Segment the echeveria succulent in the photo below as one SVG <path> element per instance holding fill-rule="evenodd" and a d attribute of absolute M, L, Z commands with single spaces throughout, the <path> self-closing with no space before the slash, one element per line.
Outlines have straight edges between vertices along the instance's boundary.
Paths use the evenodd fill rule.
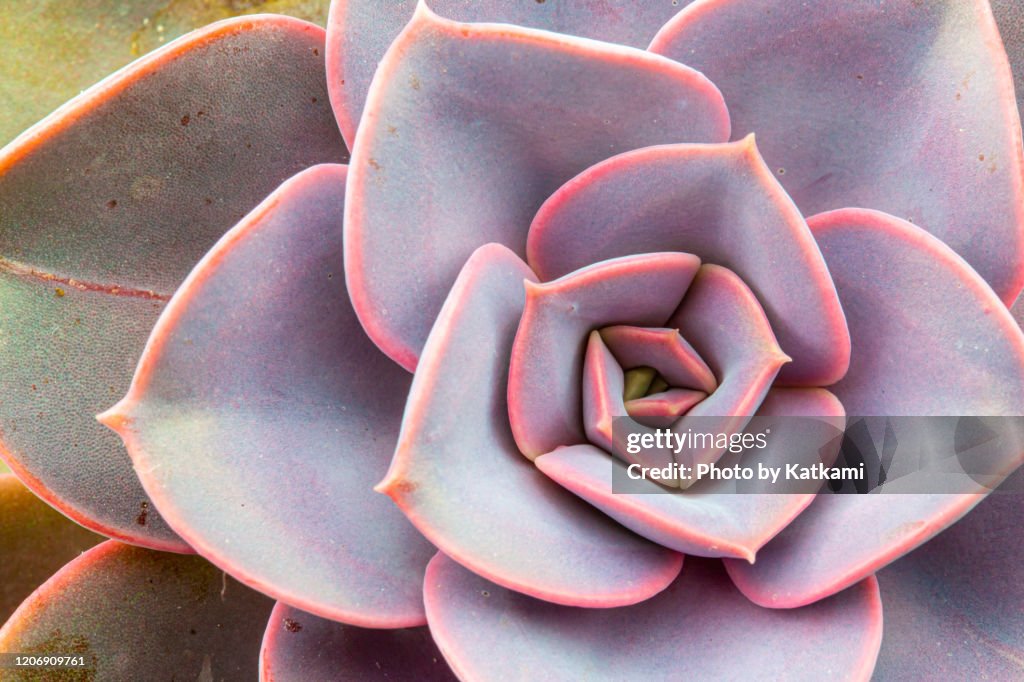
<path fill-rule="evenodd" d="M 1024 416 L 1024 336 L 1009 309 L 1024 286 L 1024 152 L 1013 76 L 1024 77 L 1021 8 L 1009 1 L 756 0 L 503 2 L 334 0 L 326 28 L 270 13 L 224 20 L 179 37 L 85 91 L 0 150 L 0 455 L 35 495 L 106 540 L 90 533 L 60 519 L 6 473 L 1 479 L 4 598 L 0 653 L 79 656 L 93 679 L 267 679 L 659 680 L 672 679 L 1016 679 L 1024 654 L 1019 494 L 986 495 L 1024 461 L 1017 443 L 986 452 L 984 481 L 968 465 L 956 490 L 932 488 L 889 494 L 836 494 L 828 487 L 739 493 L 734 482 L 669 478 L 618 491 L 613 483 L 633 466 L 657 470 L 735 461 L 722 444 L 631 450 L 622 435 L 704 430 L 751 437 L 754 423 L 782 424 L 764 445 L 734 452 L 749 466 L 837 456 L 842 439 L 809 437 L 784 421 L 808 419 L 841 433 L 849 416 L 1002 418 Z"/>

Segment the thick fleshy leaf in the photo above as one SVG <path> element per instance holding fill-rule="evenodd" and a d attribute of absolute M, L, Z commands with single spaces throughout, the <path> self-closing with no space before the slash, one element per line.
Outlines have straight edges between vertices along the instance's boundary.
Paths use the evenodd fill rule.
<path fill-rule="evenodd" d="M 756 131 L 762 143 L 765 158 L 805 215 L 852 205 L 885 211 L 923 227 L 946 242 L 976 268 L 1008 305 L 1024 285 L 1024 168 L 1021 149 L 1021 131 L 1010 68 L 987 0 L 889 1 L 855 0 L 839 3 L 797 3 L 786 0 L 767 0 L 754 11 L 749 3 L 713 0 L 690 5 L 660 31 L 650 50 L 680 60 L 704 72 L 724 91 L 738 136 Z"/>
<path fill-rule="evenodd" d="M 621 461 L 610 462 L 607 454 L 588 445 L 558 449 L 535 460 L 539 469 L 562 485 L 644 537 L 687 554 L 715 557 L 737 557 L 752 562 L 757 551 L 812 502 L 814 493 L 759 493 L 736 491 L 735 481 L 704 480 L 682 493 L 670 493 L 651 481 L 637 482 L 637 493 L 617 491 L 613 488 L 613 475 L 626 479 L 626 465 Z M 810 463 L 820 461 L 819 451 L 826 442 L 820 438 L 807 438 L 813 431 L 798 426 L 786 433 L 784 421 L 778 421 L 765 449 L 749 451 L 737 465 L 756 469 L 759 463 L 773 468 L 792 463 Z M 841 421 L 844 414 L 840 401 L 823 389 L 775 389 L 768 394 L 757 415 L 771 422 L 777 418 L 806 417 Z M 840 422 L 825 438 L 841 432 Z"/>
<path fill-rule="evenodd" d="M 557 447 L 585 442 L 582 414 L 581 383 L 585 348 L 589 331 L 598 327 L 621 325 L 661 327 L 678 307 L 700 265 L 699 259 L 689 254 L 669 253 L 624 257 L 587 267 L 549 283 L 527 285 L 526 304 L 512 350 L 508 384 L 509 415 L 514 436 L 521 453 L 532 459 Z"/>
<path fill-rule="evenodd" d="M 528 261 L 542 279 L 560 276 L 585 265 L 618 256 L 654 251 L 679 251 L 693 253 L 706 262 L 725 266 L 737 273 L 758 296 L 783 349 L 794 361 L 782 371 L 780 379 L 793 385 L 820 386 L 834 382 L 844 374 L 849 359 L 849 339 L 841 309 L 825 265 L 802 216 L 763 162 L 751 136 L 739 142 L 726 145 L 676 145 L 642 149 L 614 157 L 585 171 L 558 190 L 538 212 L 529 233 Z"/>
<path fill-rule="evenodd" d="M 678 416 L 682 415 L 707 397 L 706 393 L 689 389 L 670 389 L 660 392 L 643 397 L 625 402 L 626 413 L 634 417 L 647 417 L 660 418 Z"/>
<path fill-rule="evenodd" d="M 51 677 L 46 679 L 146 680 L 169 679 L 194 680 L 254 679 L 257 675 L 259 642 L 274 602 L 234 581 L 199 557 L 162 553 L 107 541 L 72 561 L 31 595 L 0 630 L 0 651 L 42 655 L 81 655 L 92 672 L 63 670 L 67 677 Z"/>
<path fill-rule="evenodd" d="M 100 418 L 123 436 L 143 485 L 172 527 L 204 556 L 250 586 L 322 616 L 368 627 L 404 627 L 422 624 L 421 574 L 433 550 L 386 499 L 372 491 L 385 472 L 397 437 L 409 375 L 384 357 L 364 335 L 350 306 L 340 266 L 345 166 L 323 165 L 311 168 L 286 182 L 216 245 L 184 282 L 155 327 L 127 397 Z"/>
<path fill-rule="evenodd" d="M 717 381 L 712 371 L 688 342 L 675 329 L 626 326 L 621 325 L 600 329 L 602 339 L 624 369 L 645 366 L 655 368 L 671 387 L 692 389 L 710 393 L 716 389 Z"/>
<path fill-rule="evenodd" d="M 211 2 L 207 0 L 134 0 L 130 4 L 119 0 L 92 0 L 83 3 L 60 0 L 5 0 L 0 6 L 0 147 L 63 102 L 143 54 L 157 48 L 189 31 L 232 16 L 257 12 L 286 14 L 324 25 L 327 15 L 327 0 L 262 0 L 258 2 Z M 651 30 L 652 37 L 660 24 Z"/>
<path fill-rule="evenodd" d="M 885 604 L 885 633 L 876 671 L 877 680 L 941 679 L 1018 680 L 1024 669 L 1024 631 L 1020 619 L 1024 609 L 1024 563 L 1020 562 L 1024 542 L 1021 487 L 1024 480 L 1018 472 L 1014 477 L 1012 492 L 992 494 L 962 520 L 926 544 L 877 574 Z"/>
<path fill-rule="evenodd" d="M 161 307 L 194 264 L 219 236 L 286 178 L 308 165 L 346 156 L 326 101 L 322 29 L 290 18 L 265 16 L 222 22 L 192 34 L 139 61 L 81 95 L 0 152 L 0 404 L 0 454 L 35 492 L 77 521 L 108 535 L 161 549 L 188 551 L 148 501 L 117 438 L 91 419 L 126 389 L 135 363 Z"/>
<path fill-rule="evenodd" d="M 874 666 L 882 637 L 882 605 L 874 577 L 831 599 L 799 610 L 784 612 L 762 609 L 750 603 L 732 586 L 718 561 L 689 559 L 685 570 L 668 589 L 642 604 L 616 609 L 581 609 L 550 604 L 504 590 L 471 573 L 441 554 L 429 564 L 425 584 L 425 599 L 431 631 L 452 668 L 463 680 L 520 680 L 657 681 L 681 679 L 818 680 L 839 676 L 846 680 L 868 680 Z"/>
<path fill-rule="evenodd" d="M 395 629 L 366 629 L 322 619 L 279 602 L 271 614 L 264 637 L 261 654 L 260 679 L 264 682 L 359 682 L 375 680 L 401 682 L 454 682 L 456 678 L 441 655 L 427 628 Z"/>
<path fill-rule="evenodd" d="M 718 384 L 716 390 L 693 408 L 673 426 L 673 430 L 682 433 L 698 422 L 702 431 L 727 434 L 738 433 L 757 410 L 782 366 L 790 360 L 781 350 L 763 310 L 749 287 L 733 272 L 718 265 L 702 265 L 682 304 L 667 323 L 689 341 L 715 374 Z M 713 462 L 721 450 L 693 448 L 685 458 L 687 465 Z M 684 463 L 677 452 L 676 461 Z"/>
<path fill-rule="evenodd" d="M 702 75 L 676 63 L 636 49 L 523 28 L 492 24 L 465 24 L 440 19 L 420 3 L 413 18 L 385 55 L 369 94 L 353 157 L 346 220 L 346 271 L 357 312 L 371 337 L 391 357 L 411 370 L 446 294 L 467 257 L 482 243 L 499 242 L 523 256 L 529 224 L 537 208 L 562 183 L 598 161 L 629 149 L 671 142 L 721 142 L 729 136 L 728 115 L 719 92 Z"/>
<path fill-rule="evenodd" d="M 1024 335 L 992 289 L 951 249 L 918 227 L 875 211 L 847 209 L 816 216 L 809 221 L 828 263 L 848 319 L 853 349 L 849 374 L 832 388 L 850 415 L 1020 415 L 1024 404 Z M 888 493 L 873 495 L 823 495 L 759 553 L 757 564 L 729 563 L 727 567 L 740 589 L 758 604 L 781 607 L 799 606 L 829 595 L 864 578 L 935 535 L 975 506 L 989 489 L 978 483 L 966 494 Z M 991 463 L 993 473 L 1006 475 L 1021 463 L 1024 453 L 1014 450 L 1002 453 L 1002 462 Z"/>
<path fill-rule="evenodd" d="M 477 250 L 463 268 L 430 335 L 409 394 L 399 445 L 387 477 L 377 488 L 391 497 L 429 540 L 455 560 L 496 583 L 553 602 L 583 606 L 606 607 L 635 603 L 658 593 L 676 577 L 682 564 L 681 555 L 639 538 L 547 479 L 517 449 L 509 426 L 506 397 L 509 353 L 525 302 L 524 282 L 535 279 L 527 266 L 507 248 L 492 243 Z"/>
<path fill-rule="evenodd" d="M 0 473 L 0 588 L 0 622 L 4 621 L 27 596 L 62 566 L 103 539 L 70 521 L 36 497 L 10 473 Z"/>
<path fill-rule="evenodd" d="M 432 0 L 428 5 L 442 16 L 465 22 L 498 22 L 554 31 L 560 33 L 627 45 L 645 49 L 658 29 L 678 11 L 678 2 L 655 2 L 637 3 L 632 0 L 604 0 L 597 4 L 589 0 L 558 0 L 549 4 L 541 0 L 526 2 L 519 0 Z M 344 137 L 351 145 L 372 78 L 388 47 L 413 15 L 417 0 L 392 0 L 384 4 L 378 0 L 333 0 L 328 28 L 327 66 L 332 102 Z"/>
<path fill-rule="evenodd" d="M 587 442 L 624 461 L 650 467 L 666 467 L 674 461 L 671 451 L 666 449 L 646 449 L 637 454 L 630 453 L 624 438 L 629 433 L 650 433 L 652 429 L 627 417 L 627 411 L 623 399 L 624 373 L 604 343 L 599 331 L 592 331 L 587 340 L 581 383 L 583 428 L 587 438 L 579 443 Z"/>

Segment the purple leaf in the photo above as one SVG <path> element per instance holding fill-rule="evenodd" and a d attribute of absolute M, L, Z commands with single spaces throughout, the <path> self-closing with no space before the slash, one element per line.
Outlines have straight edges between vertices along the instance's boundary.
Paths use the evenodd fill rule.
<path fill-rule="evenodd" d="M 628 254 L 655 251 L 683 251 L 735 271 L 756 294 L 784 351 L 793 358 L 793 363 L 782 370 L 781 380 L 794 385 L 817 386 L 833 383 L 845 373 L 849 355 L 849 342 L 842 311 L 824 263 L 802 216 L 763 162 L 751 137 L 729 145 L 679 145 L 643 149 L 617 156 L 585 171 L 558 190 L 539 211 L 531 227 L 527 249 L 528 261 L 542 279 L 556 277 L 591 263 Z"/>
<path fill-rule="evenodd" d="M 389 502 L 372 489 L 386 470 L 397 436 L 410 376 L 380 353 L 364 335 L 349 304 L 341 268 L 343 200 L 346 168 L 324 164 L 307 170 L 283 184 L 214 247 L 180 288 L 155 327 L 127 397 L 100 418 L 121 434 L 146 489 L 173 528 L 204 556 L 254 588 L 322 616 L 368 627 L 405 627 L 422 624 L 421 574 L 433 550 Z"/>
<path fill-rule="evenodd" d="M 562 183 L 598 161 L 629 149 L 670 142 L 720 142 L 728 138 L 728 115 L 718 90 L 699 73 L 645 51 L 523 28 L 488 24 L 464 24 L 441 19 L 420 4 L 411 22 L 386 53 L 368 97 L 353 158 L 346 219 L 346 271 L 357 313 L 372 339 L 391 357 L 411 370 L 445 296 L 466 258 L 482 243 L 502 243 L 521 256 L 525 252 L 527 229 L 536 210 Z"/>
<path fill-rule="evenodd" d="M 509 353 L 526 298 L 523 282 L 535 279 L 527 266 L 507 248 L 492 243 L 477 250 L 463 268 L 430 334 L 410 392 L 398 448 L 389 473 L 378 489 L 392 497 L 421 532 L 450 557 L 495 583 L 556 603 L 601 607 L 637 603 L 659 592 L 676 577 L 683 562 L 680 555 L 639 538 L 547 479 L 517 449 L 510 429 L 506 398 Z"/>
<path fill-rule="evenodd" d="M 558 449 L 537 459 L 536 466 L 551 478 L 644 537 L 665 546 L 687 554 L 712 557 L 734 557 L 753 562 L 755 553 L 811 503 L 814 493 L 758 493 L 737 491 L 732 481 L 702 481 L 682 493 L 671 493 L 652 482 L 631 482 L 630 490 L 643 486 L 642 493 L 616 491 L 613 487 L 613 475 L 627 480 L 626 465 L 620 460 L 610 462 L 607 454 L 589 444 Z M 773 389 L 767 396 L 758 413 L 759 418 L 802 417 L 843 419 L 842 405 L 824 389 Z M 739 466 L 756 468 L 758 463 L 778 467 L 807 460 L 820 461 L 818 451 L 823 442 L 809 441 L 806 427 L 791 431 L 796 437 L 786 437 L 784 429 L 776 427 L 765 450 L 751 450 L 752 455 L 744 457 Z"/>
<path fill-rule="evenodd" d="M 880 212 L 849 209 L 818 215 L 809 221 L 828 263 L 847 317 L 853 346 L 849 374 L 831 389 L 851 415 L 1020 415 L 1024 402 L 1024 336 L 1001 301 L 981 277 L 947 246 L 921 229 Z M 941 494 L 920 490 L 919 494 L 823 495 L 759 553 L 757 564 L 726 563 L 739 588 L 758 604 L 780 607 L 800 606 L 829 595 L 864 578 L 934 536 L 974 507 L 989 489 L 975 482 L 966 494 Z M 1024 453 L 1012 448 L 990 465 L 990 473 L 1007 475 L 1024 460 Z"/>
<path fill-rule="evenodd" d="M 756 5 L 728 0 L 712 0 L 690 5 L 663 28 L 650 48 L 705 72 L 722 90 L 731 110 L 735 135 L 757 132 L 768 163 L 805 215 L 853 205 L 885 211 L 924 227 L 961 254 L 1009 305 L 1024 285 L 1024 162 L 1021 150 L 1021 130 L 1010 67 L 986 0 L 913 0 L 798 3 L 787 0 L 767 0 Z"/>
<path fill-rule="evenodd" d="M 527 2 L 520 0 L 432 0 L 429 6 L 443 16 L 466 22 L 498 22 L 549 30 L 555 32 L 645 48 L 660 27 L 678 11 L 677 2 L 657 2 L 637 3 L 632 0 L 558 0 L 549 4 L 542 0 Z M 376 0 L 333 0 L 328 25 L 327 69 L 332 100 L 343 135 L 351 145 L 370 84 L 378 63 L 384 56 L 388 47 L 413 15 L 417 2 L 413 0 L 390 0 L 386 4 Z"/>
<path fill-rule="evenodd" d="M 342 160 L 346 154 L 327 103 L 323 58 L 324 32 L 316 26 L 284 17 L 265 16 L 224 21 L 181 38 L 94 86 L 0 151 L 0 346 L 0 453 L 28 486 L 67 515 L 97 532 L 154 548 L 185 552 L 190 548 L 171 531 L 142 489 L 117 438 L 91 418 L 126 390 L 135 363 L 159 311 L 189 270 L 215 240 L 285 178 L 314 163 Z"/>
<path fill-rule="evenodd" d="M 431 632 L 455 673 L 463 680 L 518 680 L 659 681 L 673 679 L 820 680 L 840 671 L 845 680 L 868 680 L 874 666 L 882 636 L 882 608 L 877 581 L 872 577 L 832 599 L 802 609 L 782 612 L 756 607 L 735 590 L 717 561 L 689 559 L 685 570 L 666 590 L 641 604 L 615 609 L 581 609 L 550 604 L 497 587 L 440 554 L 429 564 L 425 584 L 425 600 Z"/>
<path fill-rule="evenodd" d="M 1020 619 L 1024 609 L 1024 573 L 1020 552 L 1024 544 L 1020 519 L 1023 510 L 1020 485 L 1024 480 L 1018 473 L 1013 490 L 990 496 L 962 520 L 912 553 L 877 573 L 885 604 L 885 635 L 875 676 L 880 680 L 901 680 L 914 678 L 1011 680 L 1020 678 L 1024 653 L 1024 632 Z"/>
<path fill-rule="evenodd" d="M 374 680 L 398 682 L 454 682 L 456 678 L 447 665 L 426 627 L 406 629 L 366 629 L 322 619 L 279 602 L 271 614 L 264 637 L 261 654 L 260 679 L 269 682 L 360 682 Z"/>
<path fill-rule="evenodd" d="M 527 285 L 525 307 L 512 350 L 509 374 L 509 414 L 513 433 L 520 451 L 531 459 L 560 446 L 585 442 L 581 405 L 581 384 L 585 348 L 588 332 L 605 326 L 628 325 L 662 327 L 678 306 L 700 265 L 700 260 L 690 254 L 668 253 L 625 257 L 597 264 L 572 273 L 552 282 Z"/>
<path fill-rule="evenodd" d="M 199 557 L 163 553 L 106 541 L 72 561 L 37 589 L 0 629 L 0 651 L 48 656 L 63 655 L 82 656 L 89 671 L 51 670 L 46 679 L 159 680 L 194 680 L 253 679 L 257 676 L 259 642 L 273 602 L 239 584 Z"/>
<path fill-rule="evenodd" d="M 689 388 L 709 393 L 715 390 L 718 382 L 711 370 L 697 352 L 675 329 L 626 326 L 605 327 L 600 331 L 602 339 L 622 367 L 628 369 L 644 366 L 653 367 L 672 386 L 679 388 Z"/>

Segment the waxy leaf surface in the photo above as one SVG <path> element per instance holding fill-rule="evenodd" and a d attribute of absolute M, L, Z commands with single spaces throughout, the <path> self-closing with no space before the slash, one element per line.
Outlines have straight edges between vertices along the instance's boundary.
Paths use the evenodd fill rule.
<path fill-rule="evenodd" d="M 422 624 L 421 574 L 433 550 L 391 503 L 372 489 L 386 471 L 398 432 L 400 416 L 411 377 L 380 353 L 363 333 L 350 306 L 341 269 L 344 166 L 320 164 L 288 180 L 217 244 L 182 285 L 156 325 L 127 397 L 101 418 L 123 436 L 144 486 L 167 520 L 196 550 L 246 584 L 319 615 L 368 627 L 404 627 Z"/>
<path fill-rule="evenodd" d="M 598 607 L 637 603 L 664 589 L 677 575 L 683 562 L 681 555 L 643 540 L 582 502 L 543 475 L 518 451 L 510 429 L 506 397 L 509 353 L 525 302 L 524 280 L 534 280 L 529 268 L 507 248 L 492 243 L 478 249 L 463 268 L 433 328 L 410 391 L 398 447 L 391 468 L 379 489 L 389 495 L 423 534 L 450 557 L 496 583 L 552 602 Z"/>
<path fill-rule="evenodd" d="M 283 180 L 313 163 L 342 160 L 346 154 L 327 105 L 323 58 L 324 30 L 283 16 L 223 21 L 186 36 L 93 87 L 0 151 L 0 313 L 0 451 L 26 485 L 77 521 L 107 535 L 160 549 L 187 551 L 146 497 L 117 438 L 92 419 L 126 389 L 132 370 L 160 310 L 193 265 L 218 238 Z"/>
<path fill-rule="evenodd" d="M 632 0 L 557 0 L 552 2 L 513 0 L 432 0 L 428 5 L 441 16 L 464 22 L 497 22 L 541 29 L 645 49 L 660 27 L 678 11 L 678 3 L 665 1 L 639 3 Z M 417 0 L 335 0 L 332 5 L 328 29 L 327 67 L 332 100 L 342 132 L 348 142 L 352 143 L 374 73 L 387 48 L 413 16 Z"/>
<path fill-rule="evenodd" d="M 872 576 L 842 594 L 804 609 L 784 612 L 758 608 L 736 590 L 717 561 L 693 559 L 668 589 L 640 604 L 618 609 L 581 609 L 550 604 L 499 588 L 440 554 L 429 565 L 424 588 L 428 619 L 435 639 L 453 669 L 463 680 L 564 680 L 661 682 L 670 679 L 819 680 L 837 674 L 848 680 L 869 680 L 882 639 L 882 606 L 876 581 Z"/>
<path fill-rule="evenodd" d="M 987 0 L 851 0 L 836 2 L 710 0 L 689 5 L 659 32 L 650 49 L 701 70 L 723 91 L 732 115 L 735 136 L 756 132 L 766 160 L 805 215 L 851 206 L 879 209 L 922 226 L 957 251 L 986 279 L 1006 304 L 1012 303 L 1024 284 L 1024 156 L 1011 69 Z"/>
<path fill-rule="evenodd" d="M 831 389 L 850 415 L 885 416 L 977 415 L 982 416 L 1021 415 L 1024 404 L 1024 335 L 995 293 L 964 260 L 926 231 L 884 213 L 850 208 L 817 216 L 809 221 L 829 265 L 849 324 L 853 350 L 849 374 Z M 978 482 L 961 494 L 941 494 L 923 485 L 910 494 L 819 495 L 811 506 L 759 553 L 756 565 L 728 562 L 729 571 L 741 590 L 757 603 L 777 607 L 796 607 L 829 595 L 864 578 L 929 539 L 961 517 L 982 499 L 988 488 Z M 989 464 L 991 474 L 1007 475 L 1021 463 L 1024 453 L 1013 447 Z"/>
<path fill-rule="evenodd" d="M 530 230 L 527 248 L 528 261 L 542 279 L 557 277 L 594 262 L 629 254 L 657 251 L 679 251 L 698 255 L 703 261 L 730 268 L 757 296 L 783 349 L 794 361 L 781 372 L 780 379 L 792 385 L 823 386 L 843 376 L 849 359 L 849 340 L 841 309 L 822 257 L 801 215 L 760 156 L 751 136 L 739 142 L 723 145 L 673 145 L 642 149 L 616 156 L 581 173 L 558 190 L 537 213 Z"/>
<path fill-rule="evenodd" d="M 353 155 L 346 219 L 346 274 L 360 321 L 383 351 L 407 368 L 413 369 L 430 327 L 462 265 L 475 248 L 487 242 L 502 243 L 521 256 L 525 253 L 527 230 L 536 210 L 560 185 L 596 162 L 630 149 L 671 142 L 722 142 L 729 136 L 728 113 L 717 89 L 698 72 L 641 50 L 512 26 L 458 23 L 439 18 L 422 5 L 385 56 L 371 88 Z"/>

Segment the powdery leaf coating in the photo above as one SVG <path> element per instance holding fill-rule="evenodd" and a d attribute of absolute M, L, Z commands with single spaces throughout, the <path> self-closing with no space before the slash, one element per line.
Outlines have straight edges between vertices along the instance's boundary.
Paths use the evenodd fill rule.
<path fill-rule="evenodd" d="M 1003 301 L 1010 305 L 1024 285 L 1024 153 L 1010 67 L 987 0 L 857 0 L 811 3 L 771 0 L 754 4 L 737 0 L 714 0 L 691 4 L 661 30 L 649 49 L 700 69 L 722 90 L 732 113 L 735 134 L 757 133 L 767 162 L 805 215 L 853 205 L 881 210 L 922 226 L 957 251 L 989 282 Z"/>
<path fill-rule="evenodd" d="M 191 273 L 156 324 L 127 397 L 100 418 L 122 435 L 143 484 L 170 524 L 201 554 L 246 584 L 321 616 L 370 627 L 407 627 L 424 623 L 420 593 L 423 570 L 434 550 L 387 500 L 372 489 L 387 469 L 411 377 L 380 353 L 364 335 L 348 302 L 341 266 L 345 166 L 323 165 L 308 169 L 286 182 L 222 239 Z"/>
<path fill-rule="evenodd" d="M 1021 522 L 1023 477 L 1019 473 L 1006 482 L 1008 491 L 991 495 L 962 520 L 915 551 L 877 573 L 884 599 L 886 632 L 875 673 L 877 680 L 896 680 L 918 678 L 924 669 L 932 679 L 971 679 L 1010 680 L 1020 678 L 1024 653 L 1024 631 L 1019 624 L 1024 608 L 1024 578 L 1019 552 L 1024 545 Z"/>
<path fill-rule="evenodd" d="M 506 247 L 492 243 L 478 249 L 464 266 L 431 332 L 410 391 L 398 447 L 389 473 L 378 489 L 388 494 L 422 533 L 447 555 L 493 582 L 556 603 L 606 608 L 639 602 L 661 591 L 677 576 L 683 561 L 679 554 L 645 541 L 580 501 L 539 472 L 517 449 L 508 423 L 507 390 L 508 358 L 526 298 L 523 282 L 535 280 L 528 267 Z"/>
<path fill-rule="evenodd" d="M 726 145 L 678 145 L 655 147 L 624 153 L 588 169 L 559 189 L 538 212 L 530 228 L 527 250 L 528 261 L 542 279 L 560 276 L 585 265 L 628 254 L 658 251 L 682 251 L 735 271 L 756 294 L 783 349 L 794 361 L 782 370 L 781 380 L 793 385 L 818 386 L 834 382 L 844 374 L 849 359 L 849 339 L 841 309 L 822 257 L 799 211 L 762 160 L 751 136 L 739 142 Z"/>
<path fill-rule="evenodd" d="M 752 563 L 757 551 L 808 506 L 814 498 L 814 493 L 764 494 L 736 491 L 734 481 L 702 481 L 681 494 L 670 494 L 654 483 L 635 483 L 637 488 L 644 486 L 641 493 L 613 491 L 613 467 L 624 481 L 627 467 L 620 459 L 610 463 L 608 454 L 588 444 L 558 449 L 537 459 L 536 466 L 561 485 L 597 507 L 627 527 L 657 543 L 691 555 L 711 557 L 736 557 Z M 839 429 L 844 412 L 838 400 L 824 389 L 772 389 L 756 415 L 763 418 L 794 417 L 829 418 Z M 758 463 L 780 467 L 787 463 L 820 461 L 818 451 L 823 442 L 809 441 L 807 429 L 794 430 L 795 437 L 787 437 L 784 429 L 776 426 L 766 449 L 743 458 L 742 467 L 756 467 Z"/>
<path fill-rule="evenodd" d="M 585 442 L 582 409 L 582 380 L 585 348 L 589 331 L 606 326 L 623 325 L 662 327 L 678 306 L 700 266 L 699 259 L 689 254 L 667 253 L 632 256 L 606 261 L 577 271 L 552 282 L 527 285 L 525 306 L 512 349 L 508 377 L 508 404 L 512 430 L 521 453 L 532 459 L 557 447 Z"/>
<path fill-rule="evenodd" d="M 968 415 L 991 416 L 1020 415 L 1024 404 L 1024 335 L 995 293 L 957 254 L 922 229 L 882 213 L 856 208 L 822 214 L 809 221 L 831 270 L 849 324 L 853 351 L 848 376 L 831 388 L 850 415 Z M 730 561 L 727 566 L 738 587 L 758 604 L 785 608 L 807 604 L 849 586 L 920 545 L 967 513 L 989 490 L 978 483 L 966 494 L 935 494 L 823 495 L 760 552 L 754 566 Z M 991 473 L 1007 475 L 1021 464 L 1024 454 L 1014 449 L 988 464 Z"/>
<path fill-rule="evenodd" d="M 260 659 L 260 678 L 262 682 L 359 682 L 368 681 L 411 682 L 455 682 L 456 678 L 447 665 L 426 627 L 403 629 L 366 629 L 322 619 L 279 602 L 271 614 L 264 637 Z"/>
<path fill-rule="evenodd" d="M 72 522 L 48 506 L 24 487 L 13 474 L 0 472 L 0 557 L 4 557 L 0 564 L 0 622 L 6 621 L 21 602 L 37 587 L 63 565 L 103 539 Z"/>
<path fill-rule="evenodd" d="M 170 530 L 143 491 L 117 438 L 91 419 L 126 389 L 135 363 L 159 311 L 192 266 L 221 235 L 284 179 L 312 164 L 346 157 L 327 102 L 322 57 L 324 30 L 286 17 L 263 16 L 222 22 L 192 33 L 118 72 L 73 100 L 0 152 L 0 316 L 0 453 L 25 483 L 68 516 L 100 533 L 160 549 L 190 551 Z"/>
<path fill-rule="evenodd" d="M 516 680 L 660 681 L 673 679 L 818 680 L 839 675 L 848 680 L 869 680 L 882 639 L 882 608 L 877 582 L 872 576 L 842 594 L 804 609 L 782 612 L 758 608 L 737 592 L 717 561 L 689 559 L 685 570 L 665 591 L 638 605 L 615 609 L 579 609 L 546 603 L 497 587 L 440 554 L 429 564 L 424 588 L 428 619 L 435 640 L 456 674 L 463 680 Z"/>
<path fill-rule="evenodd" d="M 557 0 L 552 2 L 512 0 L 433 0 L 428 5 L 440 15 L 463 22 L 497 22 L 529 27 L 627 45 L 641 49 L 646 48 L 658 29 L 679 10 L 678 2 L 666 0 L 639 3 L 632 0 Z M 327 67 L 332 101 L 344 138 L 352 144 L 368 90 L 378 64 L 391 43 L 414 14 L 416 0 L 334 0 L 328 22 Z"/>
<path fill-rule="evenodd" d="M 412 370 L 431 325 L 462 265 L 475 248 L 487 242 L 502 243 L 522 257 L 531 218 L 544 200 L 564 182 L 600 160 L 630 149 L 668 142 L 722 142 L 729 136 L 728 113 L 717 89 L 698 72 L 642 50 L 512 26 L 458 23 L 441 19 L 422 6 L 386 54 L 371 88 L 353 155 L 346 219 L 346 271 L 358 315 L 371 338 L 392 358 Z"/>
<path fill-rule="evenodd" d="M 106 541 L 71 562 L 38 588 L 0 629 L 0 651 L 44 655 L 81 655 L 94 672 L 85 672 L 83 679 L 112 680 L 144 680 L 173 679 L 190 680 L 253 679 L 257 675 L 259 641 L 274 602 L 234 581 L 199 557 L 163 553 Z"/>

